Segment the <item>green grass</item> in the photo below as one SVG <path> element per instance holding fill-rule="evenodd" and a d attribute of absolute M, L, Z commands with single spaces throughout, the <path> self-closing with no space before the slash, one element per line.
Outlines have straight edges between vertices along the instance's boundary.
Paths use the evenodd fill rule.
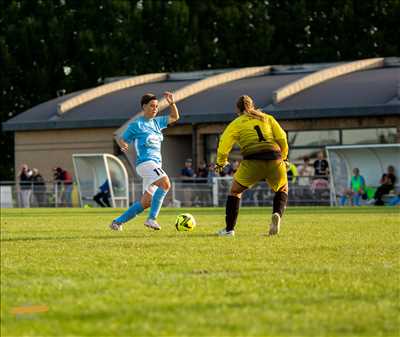
<path fill-rule="evenodd" d="M 354 336 L 400 336 L 400 213 L 398 208 L 367 208 L 358 209 L 304 208 L 289 208 L 285 216 L 280 237 L 265 236 L 270 210 L 265 208 L 242 208 L 235 238 L 220 238 L 213 235 L 224 223 L 224 209 L 163 209 L 159 219 L 164 229 L 156 233 L 144 227 L 145 214 L 126 225 L 123 232 L 110 232 L 106 226 L 120 211 L 107 209 L 67 209 L 1 210 L 1 336 L 31 335 L 50 336 L 80 335 L 91 336 L 125 335 L 154 336 Z M 195 232 L 178 234 L 173 225 L 175 217 L 180 211 L 190 211 L 199 222 Z M 25 315 L 11 313 L 12 308 L 28 305 L 48 305 L 48 312 Z"/>

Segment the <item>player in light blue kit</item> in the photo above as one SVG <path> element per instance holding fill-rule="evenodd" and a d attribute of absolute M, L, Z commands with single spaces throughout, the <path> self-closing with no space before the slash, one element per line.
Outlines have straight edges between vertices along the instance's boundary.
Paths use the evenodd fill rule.
<path fill-rule="evenodd" d="M 179 113 L 174 100 L 173 94 L 165 91 L 164 96 L 170 106 L 170 112 L 169 116 L 156 116 L 158 112 L 158 101 L 155 95 L 151 94 L 145 94 L 141 99 L 141 104 L 143 116 L 137 118 L 131 123 L 118 141 L 122 151 L 127 152 L 129 144 L 133 142 L 137 154 L 136 165 L 136 170 L 143 180 L 143 186 L 145 191 L 140 200 L 135 202 L 120 216 L 112 221 L 110 228 L 113 230 L 122 230 L 122 225 L 144 211 L 147 208 L 151 206 L 148 219 L 145 222 L 145 226 L 155 230 L 162 229 L 156 220 L 162 205 L 164 199 L 171 186 L 170 180 L 162 168 L 161 147 L 161 143 L 163 140 L 162 130 L 179 119 Z"/>

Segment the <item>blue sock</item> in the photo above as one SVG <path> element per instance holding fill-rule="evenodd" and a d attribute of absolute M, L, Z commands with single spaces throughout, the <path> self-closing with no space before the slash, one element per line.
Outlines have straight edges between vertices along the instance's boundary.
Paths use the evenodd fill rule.
<path fill-rule="evenodd" d="M 159 186 L 153 196 L 150 210 L 149 217 L 150 218 L 155 220 L 157 217 L 161 208 L 163 201 L 168 191 L 166 191 L 160 187 Z"/>
<path fill-rule="evenodd" d="M 114 220 L 115 221 L 120 223 L 124 223 L 130 220 L 136 216 L 144 211 L 144 210 L 140 202 L 138 201 L 137 201 L 131 205 L 122 215 Z"/>

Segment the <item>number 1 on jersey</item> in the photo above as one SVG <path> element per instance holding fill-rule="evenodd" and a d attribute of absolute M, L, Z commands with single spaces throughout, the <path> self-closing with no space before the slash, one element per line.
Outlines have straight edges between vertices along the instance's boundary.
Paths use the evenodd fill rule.
<path fill-rule="evenodd" d="M 266 139 L 265 139 L 259 126 L 257 125 L 255 126 L 254 127 L 255 131 L 256 130 L 258 137 L 259 142 L 266 141 Z"/>

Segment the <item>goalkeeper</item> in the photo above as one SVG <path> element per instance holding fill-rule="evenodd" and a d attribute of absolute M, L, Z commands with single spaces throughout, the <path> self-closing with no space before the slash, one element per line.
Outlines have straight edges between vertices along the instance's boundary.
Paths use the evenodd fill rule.
<path fill-rule="evenodd" d="M 239 97 L 236 106 L 236 112 L 239 116 L 228 125 L 221 137 L 217 152 L 217 163 L 216 170 L 221 172 L 228 163 L 228 156 L 235 142 L 239 145 L 243 159 L 235 175 L 229 196 L 226 205 L 226 227 L 217 233 L 221 236 L 234 236 L 234 231 L 239 211 L 240 199 L 243 192 L 261 180 L 265 180 L 274 192 L 273 206 L 271 222 L 269 229 L 269 235 L 279 234 L 281 219 L 288 200 L 288 185 L 286 168 L 288 151 L 288 145 L 285 132 L 273 117 L 256 108 L 251 97 L 244 95 Z"/>

